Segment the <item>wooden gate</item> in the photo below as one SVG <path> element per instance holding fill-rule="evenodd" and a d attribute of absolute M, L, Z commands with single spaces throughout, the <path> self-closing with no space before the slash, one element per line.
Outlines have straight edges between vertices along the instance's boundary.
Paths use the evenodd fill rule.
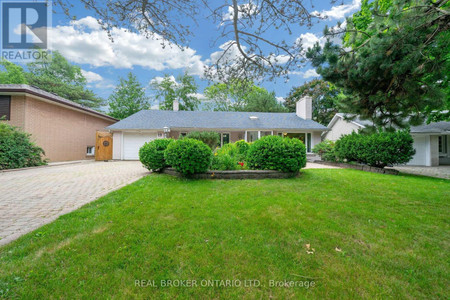
<path fill-rule="evenodd" d="M 98 161 L 105 161 L 112 160 L 113 143 L 112 134 L 108 132 L 103 132 L 97 131 L 96 134 L 96 139 L 95 160 Z"/>

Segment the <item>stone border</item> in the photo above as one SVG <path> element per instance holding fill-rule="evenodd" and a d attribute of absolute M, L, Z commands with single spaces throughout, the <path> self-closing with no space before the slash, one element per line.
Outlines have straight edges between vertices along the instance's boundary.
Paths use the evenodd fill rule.
<path fill-rule="evenodd" d="M 288 173 L 271 170 L 232 170 L 226 171 L 210 170 L 205 173 L 195 174 L 189 176 L 185 176 L 178 172 L 172 168 L 164 168 L 160 173 L 166 174 L 182 178 L 199 179 L 283 179 L 296 177 L 300 172 L 288 172 Z"/>
<path fill-rule="evenodd" d="M 366 165 L 359 165 L 344 163 L 333 162 L 317 160 L 313 162 L 315 163 L 333 166 L 350 169 L 354 169 L 368 172 L 393 175 L 398 175 L 400 171 L 393 169 L 389 169 L 383 168 L 373 167 Z"/>

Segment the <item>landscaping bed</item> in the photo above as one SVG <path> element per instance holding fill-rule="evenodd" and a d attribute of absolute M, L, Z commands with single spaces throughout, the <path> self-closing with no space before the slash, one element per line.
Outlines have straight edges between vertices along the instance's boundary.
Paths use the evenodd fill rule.
<path fill-rule="evenodd" d="M 174 176 L 181 177 L 185 177 L 193 179 L 279 179 L 296 177 L 300 172 L 283 172 L 271 170 L 227 170 L 223 171 L 217 170 L 209 170 L 204 173 L 194 174 L 186 176 L 172 168 L 166 168 L 161 171 L 161 173 L 168 174 Z"/>
<path fill-rule="evenodd" d="M 324 161 L 320 160 L 317 160 L 313 162 L 326 165 L 333 166 L 350 169 L 360 170 L 368 172 L 384 174 L 397 175 L 399 174 L 399 171 L 392 169 L 380 168 L 366 165 L 337 162 Z"/>

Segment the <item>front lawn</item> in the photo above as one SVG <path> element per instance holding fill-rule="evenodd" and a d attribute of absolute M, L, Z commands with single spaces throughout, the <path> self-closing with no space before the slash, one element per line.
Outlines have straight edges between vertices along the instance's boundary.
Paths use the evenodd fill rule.
<path fill-rule="evenodd" d="M 449 245 L 450 181 L 414 176 L 389 176 L 353 170 L 318 169 L 302 171 L 300 178 L 278 180 L 190 181 L 163 175 L 151 175 L 106 196 L 35 231 L 0 249 L 0 297 L 13 298 L 176 298 L 299 298 L 448 298 L 450 250 Z M 165 280 L 193 280 L 184 284 L 198 287 L 161 287 Z M 293 287 L 280 284 L 286 280 L 295 282 Z M 241 285 L 237 287 L 222 287 L 223 284 Z M 211 280 L 234 280 L 229 283 Z M 276 281 L 278 286 L 271 286 L 271 280 Z"/>

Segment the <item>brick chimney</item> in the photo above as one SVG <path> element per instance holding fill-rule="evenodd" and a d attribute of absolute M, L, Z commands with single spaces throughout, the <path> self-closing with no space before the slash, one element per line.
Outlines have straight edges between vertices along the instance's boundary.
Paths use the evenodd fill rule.
<path fill-rule="evenodd" d="M 179 102 L 176 98 L 173 102 L 173 111 L 179 111 Z"/>
<path fill-rule="evenodd" d="M 309 96 L 305 96 L 296 102 L 296 114 L 297 116 L 306 120 L 308 120 L 312 119 L 312 98 Z"/>

